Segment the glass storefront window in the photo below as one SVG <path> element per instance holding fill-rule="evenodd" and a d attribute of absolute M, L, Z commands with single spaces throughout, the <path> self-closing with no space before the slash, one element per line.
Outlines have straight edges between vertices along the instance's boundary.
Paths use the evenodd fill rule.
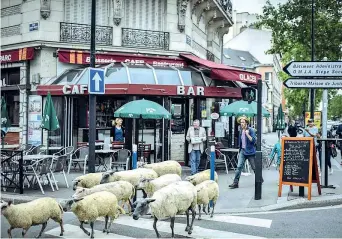
<path fill-rule="evenodd" d="M 1 71 L 1 76 L 2 76 L 1 80 L 3 81 L 2 84 L 11 85 L 15 85 L 20 84 L 20 69 L 18 66 L 17 68 L 13 68 L 3 69 Z"/>
<path fill-rule="evenodd" d="M 155 84 L 155 81 L 152 69 L 148 68 L 145 66 L 141 67 L 129 67 L 129 71 L 131 79 L 131 83 L 134 84 Z"/>
<path fill-rule="evenodd" d="M 2 93 L 5 99 L 9 118 L 12 126 L 19 126 L 19 103 L 20 105 L 19 96 L 19 91 L 8 91 Z"/>
<path fill-rule="evenodd" d="M 116 66 L 108 68 L 105 76 L 106 78 L 106 84 L 127 84 L 128 82 L 128 80 L 127 71 L 125 67 L 124 68 L 121 64 Z"/>
<path fill-rule="evenodd" d="M 155 67 L 155 69 L 158 81 L 158 84 L 163 85 L 181 85 L 181 84 L 178 73 L 177 71 L 170 68 L 159 68 Z"/>
<path fill-rule="evenodd" d="M 57 84 L 61 85 L 70 84 L 75 84 L 74 79 L 82 73 L 83 69 L 69 69 L 71 70 L 67 70 L 60 75 L 52 84 Z"/>
<path fill-rule="evenodd" d="M 193 71 L 192 70 L 191 75 L 192 84 L 196 86 L 205 86 L 205 84 L 201 74 L 198 72 Z"/>
<path fill-rule="evenodd" d="M 56 111 L 56 114 L 59 122 L 60 128 L 54 131 L 48 131 L 48 138 L 49 146 L 54 147 L 62 146 L 63 145 L 62 138 L 62 130 L 64 127 L 64 117 L 63 113 L 64 109 L 63 98 L 61 97 L 52 97 L 53 104 Z M 45 99 L 45 103 L 46 105 L 46 101 Z"/>
<path fill-rule="evenodd" d="M 190 86 L 192 85 L 191 76 L 191 71 L 184 70 L 180 70 L 180 73 L 182 77 L 184 85 L 186 86 Z"/>

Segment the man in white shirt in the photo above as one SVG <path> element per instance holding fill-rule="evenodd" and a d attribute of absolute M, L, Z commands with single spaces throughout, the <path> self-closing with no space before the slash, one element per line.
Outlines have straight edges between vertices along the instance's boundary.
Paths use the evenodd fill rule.
<path fill-rule="evenodd" d="M 204 150 L 203 142 L 207 141 L 206 140 L 206 132 L 204 128 L 200 127 L 200 123 L 197 119 L 193 121 L 193 126 L 190 126 L 187 133 L 186 138 L 186 139 L 189 143 L 188 148 L 188 152 L 190 155 L 190 157 L 191 175 L 198 173 L 198 169 L 200 162 L 200 157 Z"/>

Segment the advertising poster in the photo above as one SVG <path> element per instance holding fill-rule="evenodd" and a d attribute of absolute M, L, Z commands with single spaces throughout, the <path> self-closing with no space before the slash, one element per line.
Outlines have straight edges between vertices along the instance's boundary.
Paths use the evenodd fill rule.
<path fill-rule="evenodd" d="M 224 124 L 223 122 L 215 122 L 215 137 L 220 138 L 221 138 L 225 137 L 225 133 Z"/>
<path fill-rule="evenodd" d="M 30 95 L 29 98 L 29 104 L 28 108 L 29 112 L 28 113 L 28 144 L 34 145 L 38 145 L 42 144 L 41 134 L 42 108 L 42 97 L 37 95 Z"/>
<path fill-rule="evenodd" d="M 321 126 L 321 113 L 320 111 L 316 111 L 315 113 L 314 111 L 314 118 L 313 116 L 315 126 L 320 129 L 321 128 L 320 124 Z M 311 117 L 311 113 L 309 112 L 305 112 L 305 125 L 309 124 L 308 123 L 308 121 Z"/>

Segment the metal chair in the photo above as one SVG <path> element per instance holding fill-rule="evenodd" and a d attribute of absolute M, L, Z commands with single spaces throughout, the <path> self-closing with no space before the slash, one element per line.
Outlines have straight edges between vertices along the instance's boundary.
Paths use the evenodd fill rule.
<path fill-rule="evenodd" d="M 67 157 L 66 155 L 62 155 L 52 159 L 51 167 L 50 168 L 50 172 L 54 181 L 55 185 L 57 190 L 59 190 L 55 177 L 54 173 L 61 172 L 62 172 L 68 189 L 69 187 L 68 182 L 66 176 L 64 168 L 66 164 Z"/>
<path fill-rule="evenodd" d="M 225 165 L 227 175 L 228 173 L 228 168 L 226 156 L 220 151 L 216 149 L 215 150 L 216 155 L 215 160 L 215 166 L 217 162 L 218 163 L 224 163 Z M 205 167 L 206 170 L 207 168 L 207 166 L 211 159 L 210 150 L 208 147 L 205 151 L 205 152 L 207 156 L 207 161 Z"/>
<path fill-rule="evenodd" d="M 68 174 L 70 174 L 71 165 L 74 164 L 74 170 L 77 166 L 78 165 L 79 167 L 81 171 L 81 165 L 79 165 L 83 163 L 84 173 L 85 175 L 86 171 L 86 164 L 88 159 L 89 151 L 89 147 L 87 146 L 82 146 L 84 147 L 80 147 L 73 152 L 70 158 L 68 169 Z M 72 157 L 75 156 L 75 158 Z"/>
<path fill-rule="evenodd" d="M 116 167 L 116 171 L 118 171 L 118 167 L 122 167 L 125 169 L 123 170 L 128 170 L 129 163 L 131 155 L 131 152 L 129 150 L 125 149 L 120 149 L 120 150 L 116 152 L 117 158 L 117 160 L 113 161 L 112 162 L 111 168 L 112 170 L 115 166 Z"/>

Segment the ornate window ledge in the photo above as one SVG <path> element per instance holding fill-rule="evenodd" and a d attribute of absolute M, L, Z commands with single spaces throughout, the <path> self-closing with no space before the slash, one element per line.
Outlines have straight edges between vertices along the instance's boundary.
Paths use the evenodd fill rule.
<path fill-rule="evenodd" d="M 122 28 L 122 46 L 127 47 L 136 47 L 143 48 L 158 49 L 169 50 L 169 32 L 154 31 L 146 30 L 134 29 L 126 28 Z"/>

